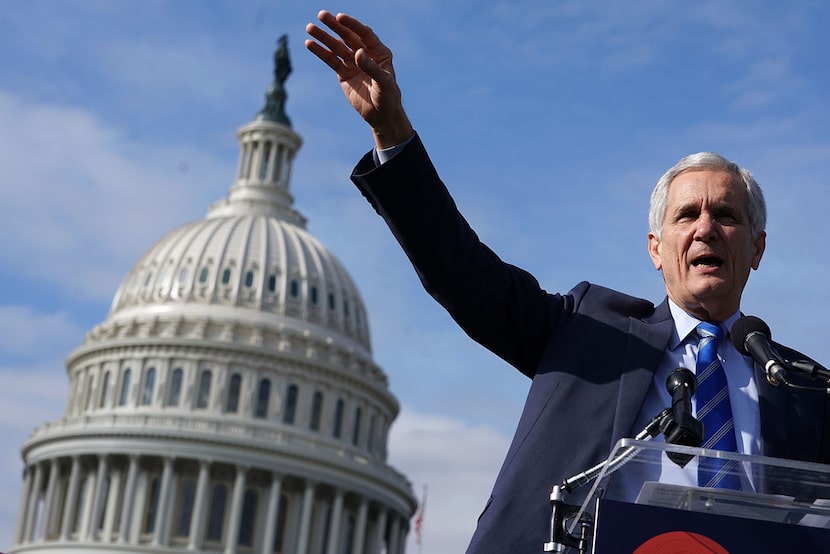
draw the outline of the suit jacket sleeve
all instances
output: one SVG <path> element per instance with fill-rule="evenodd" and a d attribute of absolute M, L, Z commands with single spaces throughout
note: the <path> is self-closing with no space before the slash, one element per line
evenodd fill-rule
<path fill-rule="evenodd" d="M 378 167 L 369 153 L 362 159 L 352 175 L 352 179 L 377 212 L 387 223 L 413 265 L 425 289 L 444 307 L 467 334 L 530 377 L 534 374 L 547 338 L 555 326 L 564 324 L 573 308 L 574 297 L 547 294 L 531 274 L 503 261 L 481 241 L 461 214 L 438 175 L 418 136 L 391 160 Z"/>

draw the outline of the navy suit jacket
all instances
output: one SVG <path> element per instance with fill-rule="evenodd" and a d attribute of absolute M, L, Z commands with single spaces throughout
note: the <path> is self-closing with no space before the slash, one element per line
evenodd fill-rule
<path fill-rule="evenodd" d="M 467 552 L 480 553 L 541 552 L 548 533 L 550 514 L 548 495 L 553 485 L 605 459 L 618 439 L 637 434 L 633 426 L 674 327 L 667 301 L 657 305 L 585 281 L 566 294 L 548 294 L 528 272 L 506 263 L 481 242 L 459 212 L 435 170 L 418 136 L 391 160 L 378 167 L 370 153 L 361 160 L 352 174 L 353 181 L 389 226 L 413 264 L 426 290 L 443 305 L 468 335 L 533 379 L 517 429 Z M 823 394 L 795 393 L 773 387 L 756 371 L 760 402 L 763 450 L 765 455 L 809 461 L 830 462 L 830 440 L 827 427 L 828 407 Z M 578 504 L 587 490 L 577 490 L 567 501 Z"/>

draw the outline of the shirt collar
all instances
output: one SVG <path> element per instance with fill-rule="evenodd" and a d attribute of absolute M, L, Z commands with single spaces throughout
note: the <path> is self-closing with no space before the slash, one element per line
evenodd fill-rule
<path fill-rule="evenodd" d="M 675 328 L 675 332 L 671 338 L 669 344 L 669 349 L 673 350 L 683 343 L 694 330 L 701 321 L 693 316 L 687 313 L 669 298 L 668 301 Z M 727 337 L 732 326 L 741 314 L 739 309 L 721 324 L 727 329 Z"/>

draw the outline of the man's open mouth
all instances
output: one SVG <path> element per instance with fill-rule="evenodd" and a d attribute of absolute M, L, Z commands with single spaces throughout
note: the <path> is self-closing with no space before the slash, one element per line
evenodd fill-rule
<path fill-rule="evenodd" d="M 723 264 L 723 260 L 716 256 L 703 256 L 696 258 L 692 262 L 693 267 L 719 267 Z"/>

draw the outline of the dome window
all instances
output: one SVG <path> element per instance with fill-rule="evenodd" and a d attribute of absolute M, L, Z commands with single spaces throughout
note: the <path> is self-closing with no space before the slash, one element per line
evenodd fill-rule
<path fill-rule="evenodd" d="M 349 317 L 350 313 L 348 300 L 344 300 L 343 305 L 344 315 L 345 317 Z"/>
<path fill-rule="evenodd" d="M 180 402 L 181 389 L 183 374 L 183 370 L 180 368 L 176 368 L 173 372 L 170 387 L 168 392 L 167 405 L 170 406 L 178 406 Z"/>
<path fill-rule="evenodd" d="M 323 402 L 323 396 L 322 392 L 316 391 L 313 396 L 310 423 L 310 427 L 312 431 L 318 431 L 320 430 Z"/>
<path fill-rule="evenodd" d="M 150 367 L 148 370 L 145 379 L 142 400 L 141 404 L 147 406 L 151 405 L 152 403 L 155 381 L 156 372 L 155 368 Z"/>
<path fill-rule="evenodd" d="M 179 508 L 174 530 L 174 537 L 188 537 L 190 530 L 190 524 L 195 504 L 196 488 L 196 482 L 192 479 L 186 479 L 182 484 L 179 499 Z"/>
<path fill-rule="evenodd" d="M 165 265 L 167 266 L 163 267 L 160 273 L 159 280 L 160 286 L 164 287 L 169 283 L 171 275 L 172 269 L 169 265 Z"/>
<path fill-rule="evenodd" d="M 296 280 L 292 280 L 290 284 L 290 293 L 293 298 L 297 298 L 299 295 L 299 284 Z"/>
<path fill-rule="evenodd" d="M 199 276 L 199 280 L 198 278 L 200 284 L 204 284 L 207 282 L 209 275 L 209 270 L 207 267 L 203 267 L 200 272 Z"/>
<path fill-rule="evenodd" d="M 91 373 L 87 378 L 87 382 L 86 401 L 85 410 L 88 411 L 92 409 L 93 403 L 93 394 L 94 390 L 93 388 L 94 384 Z"/>
<path fill-rule="evenodd" d="M 271 146 L 271 142 L 265 142 L 262 155 L 262 160 L 259 178 L 261 182 L 267 180 L 271 153 L 272 149 Z"/>
<path fill-rule="evenodd" d="M 285 410 L 283 416 L 283 423 L 292 424 L 295 422 L 297 402 L 298 400 L 298 387 L 292 384 L 287 389 L 285 405 Z"/>
<path fill-rule="evenodd" d="M 375 446 L 375 426 L 376 422 L 375 415 L 371 414 L 369 418 L 368 441 L 367 448 L 370 453 L 373 453 Z"/>
<path fill-rule="evenodd" d="M 362 407 L 358 406 L 355 411 L 355 417 L 354 421 L 352 441 L 353 445 L 358 446 L 360 439 L 360 431 L 362 415 Z"/>
<path fill-rule="evenodd" d="M 270 274 L 268 280 L 268 291 L 272 293 L 276 292 L 276 286 L 277 280 L 276 275 L 272 274 Z"/>
<path fill-rule="evenodd" d="M 210 371 L 206 370 L 201 373 L 199 383 L 196 406 L 197 409 L 206 409 L 209 404 L 212 375 Z"/>
<path fill-rule="evenodd" d="M 153 276 L 153 272 L 151 271 L 147 273 L 144 284 L 145 287 L 149 286 Z"/>
<path fill-rule="evenodd" d="M 316 286 L 312 286 L 310 291 L 310 295 L 312 304 L 316 305 L 318 302 L 318 291 Z"/>
<path fill-rule="evenodd" d="M 345 405 L 344 401 L 341 397 L 336 403 L 333 426 L 333 438 L 340 438 L 342 433 L 343 414 Z"/>
<path fill-rule="evenodd" d="M 258 492 L 254 489 L 247 489 L 244 495 L 242 510 L 242 515 L 241 519 L 237 544 L 244 547 L 252 548 L 254 541 L 254 530 L 256 519 L 257 506 L 259 501 Z"/>
<path fill-rule="evenodd" d="M 223 285 L 227 285 L 230 283 L 231 275 L 231 268 L 227 268 L 223 271 L 221 281 Z"/>
<path fill-rule="evenodd" d="M 99 402 L 99 408 L 103 408 L 106 406 L 108 398 L 108 393 L 110 373 L 108 370 L 104 375 L 101 387 L 99 393 L 100 397 Z"/>
<path fill-rule="evenodd" d="M 267 379 L 261 379 L 259 383 L 256 406 L 254 413 L 254 417 L 259 418 L 265 418 L 267 415 L 270 396 L 271 382 Z"/>
<path fill-rule="evenodd" d="M 253 287 L 254 279 L 254 271 L 250 270 L 246 273 L 245 278 L 245 286 L 249 288 Z"/>
<path fill-rule="evenodd" d="M 330 310 L 334 310 L 336 307 L 336 302 L 334 293 L 329 293 L 328 298 L 328 305 Z"/>
<path fill-rule="evenodd" d="M 125 371 L 122 378 L 119 401 L 119 406 L 126 406 L 128 399 L 130 383 L 131 375 L 131 371 L 128 367 Z"/>
<path fill-rule="evenodd" d="M 241 376 L 237 373 L 232 375 L 229 385 L 225 411 L 228 413 L 237 413 L 238 409 L 241 386 Z"/>
<path fill-rule="evenodd" d="M 188 268 L 186 267 L 182 267 L 179 273 L 178 280 L 178 284 L 180 285 L 184 285 L 186 281 L 188 274 Z"/>
<path fill-rule="evenodd" d="M 151 534 L 155 532 L 155 527 L 158 511 L 161 481 L 158 477 L 154 477 L 151 482 L 148 488 L 149 496 L 145 510 L 144 521 L 142 528 L 142 532 L 145 534 Z"/>
<path fill-rule="evenodd" d="M 206 535 L 205 536 L 206 541 L 220 542 L 222 539 L 223 526 L 227 496 L 227 489 L 226 485 L 220 483 L 215 485 L 211 496 L 209 517 Z"/>

